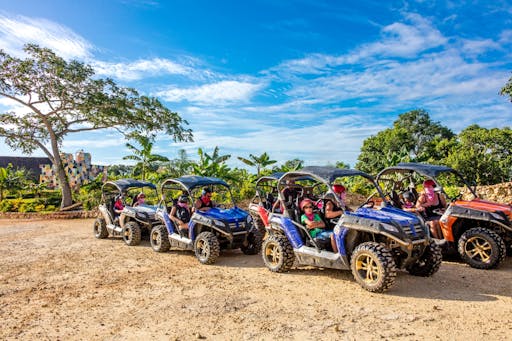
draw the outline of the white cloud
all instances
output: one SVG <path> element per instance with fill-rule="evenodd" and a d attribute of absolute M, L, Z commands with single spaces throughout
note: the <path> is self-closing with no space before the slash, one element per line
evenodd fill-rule
<path fill-rule="evenodd" d="M 170 89 L 158 93 L 158 95 L 171 102 L 177 102 L 184 101 L 195 102 L 203 104 L 224 104 L 230 102 L 246 102 L 253 96 L 255 92 L 262 88 L 262 84 L 258 84 L 231 80 L 227 80 L 211 84 L 208 84 L 196 87 L 183 89 L 177 88 Z"/>
<path fill-rule="evenodd" d="M 193 69 L 187 66 L 176 63 L 167 59 L 156 58 L 151 60 L 140 60 L 129 63 L 113 63 L 98 61 L 92 63 L 97 74 L 110 76 L 118 79 L 130 81 L 148 77 L 148 75 L 152 76 L 165 74 L 170 75 L 190 75 L 195 72 Z"/>
<path fill-rule="evenodd" d="M 33 43 L 52 49 L 58 55 L 66 59 L 78 58 L 81 59 L 89 57 L 93 46 L 83 38 L 64 26 L 55 23 L 45 19 L 33 18 L 22 16 L 8 17 L 4 15 L 0 14 L 0 48 L 11 54 L 18 56 L 23 56 L 22 48 L 24 44 Z"/>

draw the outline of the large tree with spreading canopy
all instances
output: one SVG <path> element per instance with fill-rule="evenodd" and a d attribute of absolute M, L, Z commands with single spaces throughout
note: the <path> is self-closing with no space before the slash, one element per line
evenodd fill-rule
<path fill-rule="evenodd" d="M 174 141 L 188 141 L 192 139 L 192 131 L 184 127 L 189 124 L 176 113 L 166 108 L 158 99 L 141 95 L 134 89 L 119 86 L 110 78 L 97 78 L 92 67 L 76 60 L 66 61 L 49 49 L 29 44 L 23 48 L 27 55 L 27 59 L 20 59 L 0 50 L 0 95 L 10 99 L 25 109 L 24 113 L 19 110 L 0 113 L 0 136 L 5 138 L 6 145 L 29 155 L 38 149 L 42 150 L 52 162 L 62 190 L 62 208 L 72 204 L 71 189 L 60 157 L 62 144 L 65 137 L 70 134 L 109 128 L 115 128 L 123 135 L 138 134 L 144 131 L 162 132 L 173 137 Z"/>

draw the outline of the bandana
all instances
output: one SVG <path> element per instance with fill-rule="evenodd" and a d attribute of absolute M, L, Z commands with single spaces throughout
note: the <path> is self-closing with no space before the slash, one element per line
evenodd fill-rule
<path fill-rule="evenodd" d="M 315 214 L 313 213 L 309 214 L 305 214 L 308 220 L 313 221 L 314 221 L 314 218 Z"/>
<path fill-rule="evenodd" d="M 178 206 L 186 208 L 188 207 L 188 203 L 186 203 L 178 202 Z"/>
<path fill-rule="evenodd" d="M 435 198 L 435 193 L 433 188 L 431 188 L 427 187 L 426 189 L 425 187 L 425 192 L 427 199 L 429 202 L 433 202 Z"/>
<path fill-rule="evenodd" d="M 209 205 L 210 201 L 211 203 L 211 198 L 210 198 L 205 195 L 206 196 L 202 196 L 201 199 L 201 200 L 205 205 Z"/>

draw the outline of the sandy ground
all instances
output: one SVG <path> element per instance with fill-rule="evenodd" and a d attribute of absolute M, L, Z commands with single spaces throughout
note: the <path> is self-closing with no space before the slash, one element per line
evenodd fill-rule
<path fill-rule="evenodd" d="M 223 340 L 293 339 L 298 340 L 411 340 L 438 339 L 461 340 L 512 340 L 512 256 L 499 269 L 490 271 L 477 270 L 456 262 L 444 262 L 439 272 L 431 278 L 421 278 L 399 273 L 395 286 L 385 294 L 368 293 L 356 284 L 350 272 L 319 269 L 295 269 L 285 274 L 273 274 L 265 268 L 260 256 L 246 256 L 238 251 L 224 252 L 214 266 L 201 265 L 191 253 L 175 251 L 161 254 L 153 252 L 147 241 L 136 247 L 128 247 L 119 239 L 96 240 L 92 234 L 93 219 L 81 220 L 25 221 L 0 220 L 0 314 L 1 320 L 0 339 L 47 340 L 184 340 L 196 339 Z"/>

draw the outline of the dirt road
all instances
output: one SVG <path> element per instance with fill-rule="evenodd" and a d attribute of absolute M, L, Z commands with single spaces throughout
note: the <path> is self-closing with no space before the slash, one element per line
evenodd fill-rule
<path fill-rule="evenodd" d="M 136 247 L 128 247 L 119 239 L 97 240 L 92 235 L 92 219 L 83 220 L 25 221 L 0 220 L 0 315 L 2 323 L 0 339 L 49 340 L 184 340 L 196 339 L 223 340 L 285 339 L 309 340 L 401 340 L 447 339 L 452 340 L 499 340 L 512 339 L 512 257 L 507 258 L 503 266 L 493 271 L 476 270 L 458 262 L 444 262 L 439 272 L 431 278 L 421 278 L 399 273 L 396 285 L 385 294 L 372 294 L 362 289 L 354 281 L 350 272 L 316 269 L 294 269 L 286 274 L 273 274 L 265 268 L 260 256 L 245 256 L 240 251 L 224 252 L 214 266 L 200 265 L 192 253 L 171 251 L 163 254 L 153 252 L 147 241 Z"/>

